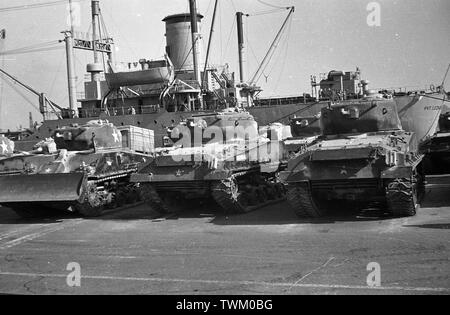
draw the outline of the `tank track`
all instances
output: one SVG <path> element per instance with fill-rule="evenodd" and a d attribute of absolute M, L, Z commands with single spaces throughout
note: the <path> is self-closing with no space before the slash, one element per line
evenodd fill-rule
<path fill-rule="evenodd" d="M 100 179 L 89 181 L 84 184 L 86 188 L 84 190 L 79 202 L 75 203 L 73 206 L 74 210 L 85 217 L 98 217 L 102 215 L 105 210 L 111 210 L 123 207 L 123 206 L 133 204 L 143 200 L 141 188 L 131 183 L 119 185 L 114 189 L 106 194 L 102 193 L 98 188 L 102 185 L 106 184 L 112 181 L 127 181 L 128 173 L 124 174 L 119 174 L 112 176 L 104 177 Z"/>
<path fill-rule="evenodd" d="M 239 188 L 238 181 L 239 177 L 248 175 L 250 173 L 244 172 L 235 174 L 230 178 L 213 184 L 211 188 L 211 195 L 215 202 L 228 214 L 244 214 L 283 200 L 285 200 L 285 193 L 284 188 L 282 189 L 276 186 L 281 184 L 274 183 L 272 189 L 269 189 L 269 186 L 265 186 L 253 187 L 253 193 L 244 192 Z M 258 202 L 257 204 L 252 204 L 252 200 Z"/>
<path fill-rule="evenodd" d="M 80 214 L 85 217 L 98 217 L 103 213 L 104 209 L 104 202 L 102 197 L 99 193 L 96 184 L 92 182 L 87 183 L 82 196 L 79 202 L 74 205 L 75 210 Z"/>
<path fill-rule="evenodd" d="M 391 181 L 387 183 L 386 188 L 386 197 L 388 212 L 392 215 L 396 217 L 408 217 L 415 216 L 417 212 L 419 205 L 416 187 L 417 183 L 410 179 L 403 178 L 399 178 Z"/>
<path fill-rule="evenodd" d="M 296 184 L 288 186 L 287 198 L 288 202 L 293 208 L 297 216 L 301 218 L 318 218 L 324 216 L 324 211 L 318 207 L 314 201 L 311 189 L 308 184 Z"/>
<path fill-rule="evenodd" d="M 143 197 L 144 202 L 153 210 L 159 213 L 160 214 L 166 214 L 170 212 L 169 208 L 166 204 L 161 198 L 157 191 L 155 189 L 152 184 L 148 183 L 144 183 L 142 184 L 141 185 L 141 189 Z"/>
<path fill-rule="evenodd" d="M 235 186 L 235 183 L 233 179 L 229 179 L 231 180 L 221 181 L 220 183 L 213 185 L 211 193 L 213 198 L 216 203 L 223 209 L 224 209 L 226 213 L 235 214 L 245 213 L 248 212 L 246 208 L 241 205 L 238 200 L 237 189 Z"/>

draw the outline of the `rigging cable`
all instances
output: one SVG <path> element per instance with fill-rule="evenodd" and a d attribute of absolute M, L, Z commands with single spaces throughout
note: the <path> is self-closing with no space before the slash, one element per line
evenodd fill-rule
<path fill-rule="evenodd" d="M 49 42 L 41 43 L 23 47 L 5 51 L 1 52 L 0 51 L 0 56 L 12 55 L 19 54 L 23 54 L 37 52 L 53 50 L 58 49 L 62 49 L 63 47 L 61 46 L 59 41 L 51 41 Z"/>
<path fill-rule="evenodd" d="M 261 0 L 256 0 L 260 3 L 267 6 L 278 9 L 286 9 L 287 7 L 278 6 L 265 2 Z"/>
<path fill-rule="evenodd" d="M 228 53 L 231 47 L 230 42 L 231 44 L 231 40 L 233 33 L 234 29 L 237 23 L 236 19 L 233 19 L 234 22 L 233 22 L 228 39 L 225 47 L 226 47 L 225 55 L 228 55 Z"/>
<path fill-rule="evenodd" d="M 29 98 L 23 93 L 23 91 L 18 88 L 15 83 L 8 80 L 4 80 L 7 84 L 9 86 L 17 92 L 23 98 L 34 108 L 40 112 L 39 106 L 38 108 L 31 100 L 30 102 Z"/>
<path fill-rule="evenodd" d="M 46 2 L 32 4 L 16 6 L 0 8 L 0 13 L 3 12 L 7 12 L 24 10 L 40 8 L 57 5 L 60 5 L 67 4 L 67 0 L 60 0 L 56 1 Z M 78 0 L 79 2 L 83 1 L 87 1 L 85 0 Z"/>
<path fill-rule="evenodd" d="M 280 69 L 280 73 L 278 79 L 277 81 L 276 79 L 276 84 L 274 90 L 277 90 L 286 65 L 286 63 L 289 51 L 290 38 L 292 27 L 292 18 L 287 29 L 287 34 L 285 42 L 285 47 L 281 51 L 285 51 L 284 58 L 282 58 L 282 65 Z M 270 72 L 269 73 L 269 77 L 275 68 L 275 62 L 274 64 Z"/>

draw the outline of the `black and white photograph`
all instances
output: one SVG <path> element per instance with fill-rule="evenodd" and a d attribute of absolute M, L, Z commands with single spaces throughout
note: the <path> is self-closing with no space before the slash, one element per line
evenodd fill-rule
<path fill-rule="evenodd" d="M 280 311 L 295 296 L 326 295 L 450 295 L 450 24 L 450 0 L 13 0 L 0 0 L 0 295 L 142 295 L 156 298 L 151 302 L 165 310 L 189 312 Z"/>

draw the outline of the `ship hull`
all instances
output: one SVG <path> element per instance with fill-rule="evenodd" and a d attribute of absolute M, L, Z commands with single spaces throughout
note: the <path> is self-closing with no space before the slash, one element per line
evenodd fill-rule
<path fill-rule="evenodd" d="M 411 95 L 399 96 L 394 97 L 398 108 L 403 127 L 406 131 L 414 132 L 419 140 L 422 141 L 432 136 L 436 131 L 438 124 L 439 117 L 443 108 L 445 95 L 441 94 L 435 93 L 424 96 Z M 162 138 L 167 135 L 167 127 L 174 126 L 191 115 L 200 114 L 199 112 L 169 112 L 162 109 L 156 112 L 144 114 L 116 116 L 101 116 L 100 119 L 105 119 L 117 126 L 130 125 L 150 129 L 155 131 L 155 146 L 162 146 L 163 143 Z M 278 122 L 289 125 L 289 119 L 296 116 L 301 117 L 309 117 L 317 115 L 323 107 L 328 106 L 328 101 L 306 104 L 301 103 L 272 106 L 261 106 L 253 107 L 248 109 L 260 126 L 263 126 Z M 83 124 L 96 118 L 73 118 L 75 119 L 53 120 L 47 120 L 37 133 L 32 136 L 32 140 L 28 141 L 20 141 L 16 143 L 17 150 L 31 150 L 32 146 L 40 139 L 44 139 L 51 136 L 52 132 L 64 125 L 77 124 Z M 201 113 L 209 113 L 207 111 Z"/>
<path fill-rule="evenodd" d="M 442 112 L 446 98 L 445 94 L 435 93 L 429 93 L 431 94 L 398 96 L 394 97 L 397 105 L 403 129 L 409 132 L 414 132 L 420 143 L 430 138 L 436 133 L 438 126 L 439 118 Z"/>
<path fill-rule="evenodd" d="M 102 115 L 97 118 L 78 118 L 59 120 L 47 120 L 32 137 L 30 141 L 21 141 L 15 144 L 18 150 L 26 151 L 30 150 L 39 139 L 44 139 L 50 137 L 53 131 L 63 126 L 74 124 L 84 124 L 95 119 L 105 119 L 117 126 L 122 126 L 131 125 L 154 130 L 155 134 L 155 146 L 162 146 L 163 143 L 162 138 L 167 135 L 167 127 L 175 126 L 181 121 L 192 115 L 204 113 L 208 113 L 208 111 L 200 112 L 169 112 L 163 109 L 153 113 L 132 115 L 110 116 Z M 320 102 L 309 104 L 292 104 L 276 106 L 260 107 L 253 107 L 248 109 L 260 126 L 262 126 L 277 122 L 289 124 L 289 118 L 296 116 L 313 116 L 320 112 L 321 108 L 327 106 L 328 102 Z"/>

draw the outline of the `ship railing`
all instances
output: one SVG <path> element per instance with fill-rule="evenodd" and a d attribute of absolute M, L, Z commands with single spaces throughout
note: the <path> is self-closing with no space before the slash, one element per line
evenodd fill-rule
<path fill-rule="evenodd" d="M 395 87 L 391 87 L 375 88 L 374 90 L 378 91 L 389 92 L 390 94 L 399 95 L 425 94 L 432 94 L 436 92 L 439 88 L 439 86 L 434 84 L 429 84 L 431 85 L 417 86 L 411 86 Z"/>
<path fill-rule="evenodd" d="M 139 105 L 141 106 L 119 107 L 111 107 L 106 110 L 104 109 L 79 109 L 79 118 L 96 118 L 103 114 L 107 116 L 121 116 L 138 115 L 153 114 L 159 112 L 160 109 L 158 105 Z"/>
<path fill-rule="evenodd" d="M 307 95 L 303 96 L 281 97 L 266 98 L 262 98 L 255 100 L 255 104 L 262 107 L 265 106 L 278 106 L 296 104 L 301 104 L 310 102 L 314 100 L 310 95 Z"/>
<path fill-rule="evenodd" d="M 87 82 L 91 81 L 92 77 L 92 75 L 90 74 L 85 74 L 84 77 L 84 81 Z M 105 73 L 101 73 L 99 78 L 101 81 L 105 81 L 106 79 Z"/>

